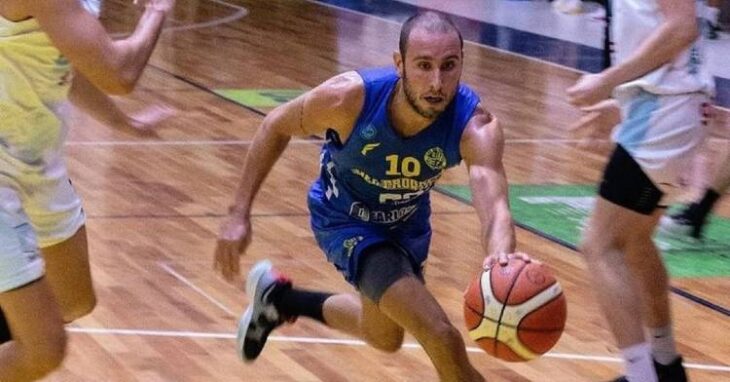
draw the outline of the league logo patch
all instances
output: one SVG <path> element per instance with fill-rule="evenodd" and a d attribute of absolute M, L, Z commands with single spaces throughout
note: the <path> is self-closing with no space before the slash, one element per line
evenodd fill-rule
<path fill-rule="evenodd" d="M 426 152 L 424 156 L 424 161 L 432 170 L 436 171 L 444 169 L 447 165 L 447 161 L 445 155 L 443 151 L 440 147 L 433 147 Z"/>
<path fill-rule="evenodd" d="M 371 123 L 364 128 L 360 131 L 360 135 L 362 139 L 368 140 L 373 139 L 377 134 L 377 130 Z"/>
<path fill-rule="evenodd" d="M 344 247 L 346 251 L 347 257 L 351 257 L 353 251 L 358 244 L 364 239 L 363 236 L 357 236 L 345 240 L 343 243 L 343 247 Z"/>

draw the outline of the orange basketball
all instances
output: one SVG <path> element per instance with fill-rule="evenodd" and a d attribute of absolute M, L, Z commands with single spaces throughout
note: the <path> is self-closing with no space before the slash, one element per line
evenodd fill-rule
<path fill-rule="evenodd" d="M 532 262 L 528 263 L 512 258 L 506 266 L 497 265 L 480 273 L 470 284 L 465 293 L 464 314 L 467 329 L 471 338 L 488 353 L 505 361 L 516 362 L 527 361 L 538 357 L 552 348 L 561 336 L 566 322 L 567 310 L 566 300 L 559 283 L 545 265 Z"/>

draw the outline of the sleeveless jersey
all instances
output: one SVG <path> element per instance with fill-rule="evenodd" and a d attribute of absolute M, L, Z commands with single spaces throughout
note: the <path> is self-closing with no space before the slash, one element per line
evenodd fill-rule
<path fill-rule="evenodd" d="M 702 92 L 712 95 L 714 88 L 713 81 L 705 67 L 701 43 L 702 38 L 698 37 L 697 41 L 673 60 L 650 72 L 641 77 L 617 87 L 615 94 L 619 99 L 635 94 L 638 88 L 657 95 L 673 95 Z M 623 62 L 638 50 L 641 45 L 659 26 L 664 21 L 656 0 L 615 0 L 611 2 L 613 7 L 612 26 L 612 34 L 614 38 L 615 58 L 617 63 Z M 702 6 L 703 2 L 698 2 L 698 7 Z"/>
<path fill-rule="evenodd" d="M 327 139 L 321 151 L 321 174 L 310 189 L 309 202 L 322 210 L 332 212 L 333 216 L 345 216 L 366 222 L 382 224 L 393 224 L 406 220 L 419 210 L 430 210 L 428 192 L 447 168 L 459 164 L 461 160 L 459 148 L 462 134 L 480 99 L 468 86 L 460 85 L 454 98 L 441 115 L 429 126 L 412 137 L 402 137 L 394 129 L 389 119 L 388 107 L 399 78 L 394 68 L 377 68 L 358 71 L 364 82 L 365 100 L 360 115 L 347 140 L 343 143 L 333 130 L 327 131 Z M 324 219 L 318 215 L 312 218 Z"/>
<path fill-rule="evenodd" d="M 57 151 L 62 145 L 66 130 L 62 116 L 71 81 L 71 69 L 69 63 L 53 45 L 49 38 L 41 29 L 35 19 L 13 22 L 0 17 L 0 122 L 0 146 L 15 158 L 27 163 L 36 163 L 51 151 Z M 81 5 L 91 14 L 98 17 L 100 9 L 100 0 L 80 0 Z"/>

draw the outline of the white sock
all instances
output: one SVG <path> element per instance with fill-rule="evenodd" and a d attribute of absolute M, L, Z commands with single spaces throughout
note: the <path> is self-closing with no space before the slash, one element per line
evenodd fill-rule
<path fill-rule="evenodd" d="M 629 382 L 658 382 L 658 378 L 654 366 L 651 351 L 651 344 L 644 342 L 621 349 L 626 370 L 626 374 L 625 375 Z"/>
<path fill-rule="evenodd" d="M 652 352 L 655 360 L 662 365 L 667 365 L 676 360 L 679 355 L 676 349 L 675 339 L 674 341 L 672 326 L 670 325 L 660 328 L 650 328 L 649 330 L 652 337 L 651 343 L 652 347 Z"/>
<path fill-rule="evenodd" d="M 706 6 L 705 9 L 705 19 L 709 21 L 711 24 L 715 25 L 719 22 L 718 21 L 720 10 L 721 9 L 717 8 Z"/>

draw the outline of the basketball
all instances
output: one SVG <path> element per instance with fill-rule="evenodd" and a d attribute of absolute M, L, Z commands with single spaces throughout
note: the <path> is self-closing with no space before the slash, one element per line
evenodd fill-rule
<path fill-rule="evenodd" d="M 537 358 L 552 348 L 561 336 L 566 322 L 567 310 L 566 300 L 561 287 L 546 265 L 533 262 L 528 263 L 518 259 L 511 259 L 505 267 L 498 264 L 490 269 L 482 271 L 470 284 L 465 292 L 464 311 L 465 322 L 471 338 L 484 350 L 491 355 L 503 360 L 513 362 L 522 362 Z"/>

